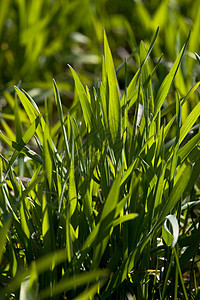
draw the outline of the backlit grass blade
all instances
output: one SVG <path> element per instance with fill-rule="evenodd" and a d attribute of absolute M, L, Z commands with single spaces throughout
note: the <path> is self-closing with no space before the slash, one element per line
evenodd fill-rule
<path fill-rule="evenodd" d="M 71 66 L 69 66 L 70 68 L 75 82 L 76 90 L 78 94 L 81 105 L 83 112 L 84 119 L 87 127 L 88 127 L 89 133 L 92 127 L 92 121 L 93 123 L 92 117 L 92 113 L 91 106 L 88 99 L 86 92 L 78 76 L 74 70 Z"/>
<path fill-rule="evenodd" d="M 18 108 L 18 104 L 17 97 L 15 97 L 15 105 L 14 109 L 15 119 L 15 125 L 16 139 L 17 143 L 18 141 L 19 143 L 22 138 L 22 125 L 20 119 L 19 111 Z M 24 158 L 23 154 L 20 154 L 18 158 L 19 171 L 19 175 L 23 176 L 24 174 Z"/>
<path fill-rule="evenodd" d="M 20 120 L 20 114 L 19 116 L 18 106 L 17 99 L 15 99 L 14 113 L 15 115 L 15 127 L 16 137 L 16 141 L 19 142 L 21 140 L 22 136 L 22 126 Z"/>
<path fill-rule="evenodd" d="M 155 196 L 154 211 L 162 202 L 162 194 L 164 189 L 165 181 L 165 175 L 167 164 L 165 164 L 162 170 L 161 174 L 157 183 L 156 191 Z"/>
<path fill-rule="evenodd" d="M 21 153 L 22 153 L 33 159 L 34 161 L 40 164 L 44 163 L 43 162 L 42 158 L 35 152 L 27 147 L 28 146 L 24 146 L 21 151 Z M 15 150 L 19 151 L 19 146 L 16 142 L 12 141 L 9 139 L 0 131 L 0 138 L 1 140 L 12 148 L 16 149 Z"/>
<path fill-rule="evenodd" d="M 53 84 L 55 97 L 58 111 L 61 127 L 62 132 L 63 136 L 64 144 L 66 153 L 70 159 L 70 155 L 68 141 L 65 127 L 64 123 L 64 119 L 62 106 L 61 101 L 60 94 L 57 87 L 55 80 L 53 80 Z"/>
<path fill-rule="evenodd" d="M 181 99 L 181 105 L 182 105 L 186 102 L 199 86 L 200 84 L 200 82 L 197 82 L 189 91 L 186 95 L 186 96 Z M 175 109 L 176 105 L 176 103 L 174 102 L 170 104 L 167 107 L 162 110 L 161 114 L 162 118 L 164 116 Z"/>
<path fill-rule="evenodd" d="M 21 151 L 24 147 L 29 141 L 32 137 L 37 129 L 38 125 L 40 122 L 40 117 L 39 115 L 29 127 L 23 136 L 19 141 L 15 143 L 15 147 L 17 147 L 17 150 L 15 150 L 12 156 L 9 161 L 9 165 L 6 173 L 8 172 L 13 163 L 20 153 Z"/>
<path fill-rule="evenodd" d="M 39 174 L 39 173 L 41 170 L 42 166 L 41 166 L 37 168 L 34 173 L 33 177 L 31 179 L 30 183 L 29 183 L 27 188 L 23 191 L 21 197 L 20 195 L 20 200 L 23 201 L 35 187 L 38 182 L 40 181 L 42 182 L 44 178 L 45 174 L 46 173 L 43 173 Z"/>
<path fill-rule="evenodd" d="M 53 237 L 51 236 L 50 229 L 50 222 L 49 209 L 46 197 L 47 196 L 43 195 L 42 202 L 42 233 L 44 244 L 44 252 L 47 253 L 48 253 L 51 248 L 52 240 Z"/>
<path fill-rule="evenodd" d="M 71 122 L 73 130 L 75 145 L 75 150 L 79 158 L 79 163 L 81 163 L 81 164 L 84 169 L 86 168 L 86 164 L 85 155 L 83 147 L 79 130 L 76 120 L 73 118 L 72 117 Z M 76 165 L 74 167 L 78 164 L 76 162 Z"/>
<path fill-rule="evenodd" d="M 32 104 L 24 92 L 16 86 L 15 85 L 15 89 L 19 98 L 23 105 L 27 114 L 28 114 L 29 119 L 32 121 L 37 117 L 39 113 L 38 109 L 34 106 Z"/>
<path fill-rule="evenodd" d="M 159 27 L 158 27 L 154 36 L 152 40 L 148 50 L 145 58 L 141 64 L 139 69 L 134 76 L 129 85 L 127 89 L 127 96 L 129 104 L 129 108 L 134 104 L 137 99 L 137 93 L 135 90 L 142 71 L 142 69 L 146 61 L 147 61 L 152 50 L 158 35 L 159 29 Z M 125 94 L 124 94 L 121 100 L 121 106 L 123 106 L 125 102 L 124 101 Z"/>
<path fill-rule="evenodd" d="M 46 173 L 48 184 L 51 191 L 52 179 L 53 161 L 53 153 L 51 148 L 51 144 L 49 142 L 48 136 L 49 136 L 48 132 L 49 130 L 48 126 L 46 123 L 44 134 L 43 140 L 44 142 L 43 149 L 43 153 L 44 169 Z"/>
<path fill-rule="evenodd" d="M 200 139 L 200 132 L 197 134 L 191 139 L 182 147 L 180 148 L 179 153 L 180 163 L 182 163 L 188 156 L 194 148 L 199 143 Z"/>
<path fill-rule="evenodd" d="M 90 234 L 86 240 L 82 248 L 82 250 L 84 250 L 90 247 L 95 241 L 95 244 L 101 243 L 102 239 L 106 237 L 105 233 L 106 231 L 106 234 L 109 234 L 110 229 L 115 216 L 115 213 L 119 196 L 120 187 L 120 183 L 122 172 L 122 168 L 120 172 L 114 181 L 111 189 L 109 193 L 103 208 L 100 221 Z"/>
<path fill-rule="evenodd" d="M 14 140 L 12 141 L 16 141 L 16 137 L 14 132 L 13 131 L 7 123 L 8 122 L 3 121 L 5 120 L 3 119 L 1 120 L 1 124 L 7 137 L 8 138 Z"/>
<path fill-rule="evenodd" d="M 152 87 L 151 80 L 147 81 L 150 76 L 149 66 L 147 58 L 146 60 L 147 52 L 145 48 L 145 45 L 142 41 L 140 44 L 140 55 L 141 65 L 144 60 L 145 62 L 143 65 L 142 72 L 141 70 L 142 78 L 142 86 L 144 86 L 145 82 L 148 82 L 144 90 L 146 100 L 148 109 L 149 112 L 153 113 L 154 111 L 154 105 L 153 92 Z M 149 115 L 148 116 L 149 118 Z"/>
<path fill-rule="evenodd" d="M 30 239 L 30 232 L 28 224 L 28 219 L 27 214 L 26 207 L 24 199 L 20 202 L 20 224 L 23 231 L 26 236 L 27 239 Z M 27 245 L 26 246 L 27 248 Z"/>
<path fill-rule="evenodd" d="M 100 85 L 100 91 L 101 99 L 103 114 L 104 124 L 107 129 L 108 129 L 108 106 L 109 102 L 108 85 L 108 81 L 106 73 L 105 62 L 105 60 L 103 56 L 102 59 L 102 81 Z"/>
<path fill-rule="evenodd" d="M 200 7 L 198 4 L 196 7 L 194 18 L 195 16 L 194 22 L 191 33 L 191 37 L 188 46 L 188 50 L 189 52 L 193 53 L 196 51 L 198 51 L 200 43 L 199 40 L 200 22 Z M 189 57 L 189 55 L 188 54 L 187 60 L 186 71 L 187 69 L 187 74 L 191 74 L 193 65 L 195 61 Z"/>
<path fill-rule="evenodd" d="M 170 212 L 178 202 L 183 194 L 186 188 L 192 173 L 192 166 L 189 164 L 183 168 L 183 169 L 181 174 L 177 174 L 179 175 L 179 177 L 177 181 L 175 181 L 175 184 L 170 194 L 168 199 L 165 204 L 158 218 L 157 222 L 159 225 Z"/>
<path fill-rule="evenodd" d="M 74 175 L 74 170 L 73 161 L 71 160 L 69 175 L 69 186 L 68 191 L 69 201 L 70 213 L 70 217 L 72 216 L 76 208 L 77 202 L 77 196 L 75 180 Z"/>
<path fill-rule="evenodd" d="M 8 231 L 11 225 L 12 219 L 10 215 L 9 217 L 3 225 L 4 226 L 0 228 L 0 239 L 1 243 L 0 250 L 0 263 L 1 263 L 4 251 L 5 251 L 6 239 L 6 237 L 8 233 Z"/>
<path fill-rule="evenodd" d="M 200 101 L 194 108 L 188 116 L 182 126 L 180 130 L 180 143 L 182 142 L 185 137 L 188 133 L 191 128 L 198 118 L 200 114 Z"/>
<path fill-rule="evenodd" d="M 131 213 L 126 215 L 125 215 L 118 218 L 113 222 L 113 227 L 114 227 L 120 224 L 120 225 L 124 222 L 126 222 L 134 219 L 139 215 L 136 213 Z"/>
<path fill-rule="evenodd" d="M 119 91 L 117 79 L 111 52 L 108 43 L 105 31 L 104 33 L 104 47 L 105 63 L 105 67 L 108 80 L 109 97 L 108 110 L 108 120 L 109 128 L 113 144 L 115 144 L 117 140 L 121 139 L 121 120 Z"/>
<path fill-rule="evenodd" d="M 157 93 L 155 100 L 155 104 L 154 121 L 157 116 L 167 96 L 172 83 L 178 69 L 180 65 L 182 59 L 189 40 L 189 35 L 188 38 L 180 53 L 170 71 L 162 83 Z"/>
<path fill-rule="evenodd" d="M 173 151 L 173 156 L 171 160 L 170 167 L 170 180 L 169 185 L 170 183 L 170 188 L 172 187 L 174 178 L 175 176 L 177 165 L 178 160 L 179 142 L 180 135 L 181 123 L 181 109 L 180 100 L 177 93 L 176 102 L 176 111 L 177 125 L 176 136 L 175 143 Z"/>
<path fill-rule="evenodd" d="M 15 89 L 24 108 L 31 122 L 32 122 L 37 118 L 40 113 L 35 103 L 28 94 L 20 90 L 19 88 L 15 86 Z M 43 142 L 43 128 L 45 123 L 43 118 L 41 118 L 41 126 L 38 126 L 37 131 L 38 136 L 41 142 Z M 31 98 L 31 102 L 30 100 Z"/>

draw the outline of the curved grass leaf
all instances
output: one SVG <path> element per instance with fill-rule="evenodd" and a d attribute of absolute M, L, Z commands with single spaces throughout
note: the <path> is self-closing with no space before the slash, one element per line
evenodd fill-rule
<path fill-rule="evenodd" d="M 33 122 L 40 114 L 39 110 L 36 104 L 32 98 L 24 91 L 20 90 L 19 88 L 15 86 L 15 89 L 20 100 L 31 122 Z M 43 131 L 45 123 L 43 118 L 41 118 L 41 127 L 40 124 L 37 128 L 37 133 L 40 140 L 43 144 Z"/>
<path fill-rule="evenodd" d="M 90 132 L 92 127 L 94 126 L 92 118 L 92 112 L 91 105 L 90 105 L 88 97 L 84 88 L 78 76 L 74 70 L 70 65 L 67 66 L 69 66 L 73 76 L 75 83 L 77 94 L 78 94 L 81 105 L 83 112 L 84 119 L 87 127 L 88 127 L 88 131 Z"/>
<path fill-rule="evenodd" d="M 168 246 L 171 246 L 171 248 L 174 248 L 178 240 L 179 234 L 179 227 L 178 222 L 175 216 L 173 215 L 169 215 L 165 217 L 167 218 L 166 219 L 163 225 L 164 231 L 161 233 L 163 233 L 163 237 L 165 241 Z M 172 234 L 170 231 L 167 226 L 167 219 L 170 223 L 172 228 Z"/>

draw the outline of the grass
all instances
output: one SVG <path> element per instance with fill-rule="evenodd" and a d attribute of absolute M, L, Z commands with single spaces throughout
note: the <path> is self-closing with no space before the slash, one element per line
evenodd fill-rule
<path fill-rule="evenodd" d="M 189 0 L 185 1 L 180 0 L 172 1 L 167 0 L 145 1 L 136 1 L 128 0 L 122 5 L 122 1 L 106 0 L 102 1 L 92 0 L 85 0 L 83 5 L 82 0 L 66 0 L 66 4 L 62 0 L 55 1 L 43 0 L 39 2 L 22 0 L 14 1 L 0 2 L 0 62 L 1 66 L 0 87 L 1 96 L 5 90 L 12 91 L 12 87 L 17 84 L 31 93 L 36 101 L 44 101 L 44 94 L 49 96 L 51 87 L 51 81 L 54 77 L 59 84 L 61 93 L 65 96 L 68 107 L 71 100 L 69 91 L 73 91 L 72 82 L 70 78 L 70 71 L 65 68 L 69 62 L 78 72 L 85 83 L 92 85 L 94 76 L 98 78 L 101 68 L 101 46 L 103 42 L 102 28 L 104 28 L 109 36 L 109 41 L 114 57 L 118 69 L 124 58 L 132 54 L 132 61 L 130 58 L 128 78 L 131 78 L 138 68 L 139 60 L 137 49 L 141 39 L 143 39 L 148 48 L 152 36 L 159 25 L 160 29 L 158 43 L 153 47 L 152 59 L 158 59 L 164 52 L 164 58 L 161 64 L 162 68 L 158 68 L 160 83 L 170 69 L 170 65 L 176 58 L 182 45 L 186 40 L 189 30 L 192 29 L 191 36 L 187 50 L 185 63 L 179 71 L 175 80 L 177 87 L 183 97 L 194 82 L 199 76 L 199 69 L 195 63 L 194 51 L 199 53 L 199 43 L 198 34 L 200 29 L 199 18 L 200 12 L 198 2 Z M 124 68 L 118 75 L 119 83 L 124 85 Z"/>
<path fill-rule="evenodd" d="M 191 44 L 189 36 L 169 71 L 160 83 L 155 73 L 161 67 L 160 62 L 154 63 L 151 57 L 158 35 L 158 28 L 148 48 L 142 41 L 138 51 L 139 67 L 129 84 L 127 59 L 123 64 L 125 88 L 123 93 L 119 88 L 118 80 L 107 38 L 104 31 L 104 55 L 102 59 L 102 78 L 97 87 L 90 89 L 82 84 L 76 71 L 69 65 L 75 85 L 74 103 L 69 111 L 65 113 L 57 83 L 53 81 L 55 105 L 51 99 L 46 101 L 42 111 L 28 93 L 16 86 L 14 99 L 10 93 L 6 95 L 13 113 L 0 120 L 4 130 L 0 132 L 0 138 L 3 144 L 0 162 L 0 241 L 1 297 L 13 299 L 103 299 L 174 299 L 198 299 L 200 295 L 199 288 L 199 243 L 200 239 L 198 206 L 199 202 L 199 172 L 200 152 L 198 143 L 200 139 L 199 126 L 200 105 L 198 101 L 198 81 L 186 91 L 184 97 L 177 87 L 176 76 L 181 76 L 181 63 L 185 61 L 186 48 Z M 186 104 L 193 108 L 187 115 L 184 108 Z M 14 123 L 15 133 L 9 128 L 9 121 Z M 54 113 L 56 103 L 57 119 L 53 122 Z"/>

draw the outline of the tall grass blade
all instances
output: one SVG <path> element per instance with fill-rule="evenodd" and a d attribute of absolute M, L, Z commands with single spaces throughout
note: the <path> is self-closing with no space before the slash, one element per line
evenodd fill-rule
<path fill-rule="evenodd" d="M 166 76 L 159 89 L 156 96 L 155 101 L 155 108 L 154 117 L 153 119 L 155 120 L 167 96 L 172 83 L 179 67 L 185 51 L 189 40 L 189 35 L 187 40 L 181 51 L 174 64 L 167 76 Z"/>
<path fill-rule="evenodd" d="M 93 127 L 92 122 L 93 124 L 92 115 L 92 111 L 90 103 L 88 99 L 88 97 L 84 88 L 78 76 L 72 67 L 69 65 L 71 71 L 74 79 L 77 93 L 78 94 L 81 105 L 83 112 L 84 119 L 87 127 L 88 127 L 88 131 L 90 132 L 92 127 Z"/>
<path fill-rule="evenodd" d="M 158 218 L 157 223 L 158 224 L 162 223 L 165 218 L 170 212 L 176 204 L 177 204 L 186 188 L 189 181 L 190 177 L 192 173 L 192 166 L 189 164 L 183 168 L 183 169 L 180 175 L 178 173 L 179 177 L 178 179 L 177 182 L 175 177 L 175 184 L 170 194 L 168 199 L 161 212 Z"/>
<path fill-rule="evenodd" d="M 65 127 L 64 123 L 64 119 L 62 106 L 61 101 L 60 94 L 57 87 L 55 80 L 53 80 L 53 84 L 55 97 L 58 111 L 59 118 L 60 120 L 61 128 L 63 136 L 65 149 L 66 153 L 68 156 L 69 159 L 70 157 L 70 155 L 68 141 Z"/>
<path fill-rule="evenodd" d="M 111 52 L 108 43 L 105 31 L 104 32 L 104 45 L 105 65 L 106 73 L 108 81 L 109 96 L 108 111 L 108 118 L 109 128 L 113 144 L 114 144 L 120 140 L 121 136 L 121 126 L 122 119 L 121 121 L 119 91 L 117 79 Z"/>
<path fill-rule="evenodd" d="M 6 221 L 0 229 L 0 239 L 1 243 L 0 250 L 0 263 L 1 263 L 4 251 L 5 251 L 5 248 L 8 231 L 11 225 L 12 220 L 11 216 L 9 216 Z"/>
<path fill-rule="evenodd" d="M 191 128 L 198 118 L 200 114 L 200 102 L 199 102 L 190 113 L 186 119 L 180 130 L 180 143 L 182 142 L 185 137 L 188 133 Z"/>

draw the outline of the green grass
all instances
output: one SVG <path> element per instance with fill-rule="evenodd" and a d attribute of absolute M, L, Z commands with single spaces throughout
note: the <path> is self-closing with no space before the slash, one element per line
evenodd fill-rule
<path fill-rule="evenodd" d="M 149 46 L 141 42 L 137 54 L 139 61 L 139 68 L 128 85 L 128 65 L 126 59 L 123 66 L 125 87 L 124 92 L 119 89 L 117 76 L 107 38 L 104 31 L 104 55 L 102 59 L 102 77 L 97 86 L 90 89 L 82 84 L 76 71 L 69 66 L 75 85 L 74 102 L 67 114 L 55 80 L 53 82 L 55 102 L 47 98 L 45 106 L 40 108 L 27 92 L 15 86 L 15 97 L 8 93 L 7 97 L 12 114 L 4 115 L 1 121 L 4 130 L 0 132 L 0 138 L 3 144 L 0 160 L 0 241 L 0 268 L 1 296 L 13 299 L 66 299 L 126 299 L 127 295 L 132 295 L 133 299 L 199 299 L 199 243 L 200 239 L 198 206 L 199 202 L 199 172 L 200 152 L 198 143 L 200 139 L 199 126 L 200 106 L 198 100 L 198 92 L 199 82 L 195 82 L 184 94 L 177 88 L 176 76 L 180 76 L 181 62 L 185 63 L 186 48 L 191 44 L 191 37 L 187 39 L 166 76 L 160 81 L 154 72 L 161 67 L 160 62 L 156 64 L 151 58 L 158 34 L 157 30 Z M 184 108 L 187 103 L 193 108 L 187 115 Z M 9 128 L 10 121 L 14 123 L 15 133 Z M 58 117 L 53 121 L 56 106 Z"/>
<path fill-rule="evenodd" d="M 180 91 L 182 98 L 199 75 L 199 69 L 195 63 L 195 52 L 199 53 L 200 42 L 198 36 L 200 28 L 200 11 L 198 1 L 186 0 L 188 1 L 178 0 L 174 1 L 164 0 L 148 1 L 150 0 L 137 1 L 127 0 L 124 4 L 119 0 L 83 0 L 76 0 L 56 1 L 42 0 L 38 2 L 22 0 L 9 0 L 0 4 L 0 63 L 1 67 L 0 86 L 1 95 L 6 89 L 10 91 L 14 85 L 19 85 L 34 94 L 37 101 L 45 101 L 43 95 L 50 95 L 51 81 L 54 77 L 60 85 L 60 90 L 65 95 L 67 106 L 71 101 L 69 91 L 73 91 L 70 76 L 70 72 L 65 69 L 68 63 L 78 70 L 85 83 L 89 84 L 93 82 L 94 73 L 99 76 L 101 65 L 101 53 L 99 45 L 103 43 L 102 27 L 104 28 L 109 36 L 109 41 L 115 60 L 116 68 L 120 66 L 125 56 L 133 55 L 129 65 L 129 80 L 138 68 L 139 60 L 137 51 L 141 38 L 148 47 L 150 40 L 157 27 L 161 27 L 158 42 L 155 46 L 152 53 L 152 59 L 157 59 L 164 53 L 164 58 L 158 71 L 158 77 L 161 81 L 170 68 L 170 64 L 176 59 L 182 45 L 186 40 L 189 30 L 192 29 L 190 41 L 187 50 L 185 63 L 177 75 L 175 82 Z M 124 68 L 118 75 L 120 83 L 124 83 Z"/>

